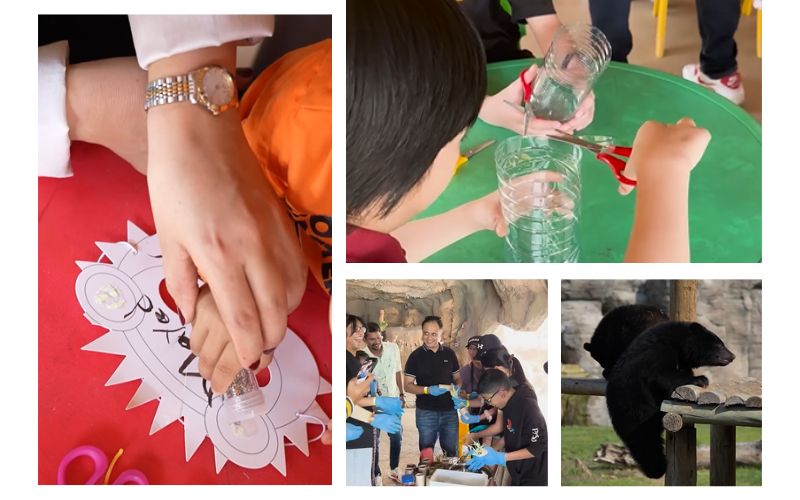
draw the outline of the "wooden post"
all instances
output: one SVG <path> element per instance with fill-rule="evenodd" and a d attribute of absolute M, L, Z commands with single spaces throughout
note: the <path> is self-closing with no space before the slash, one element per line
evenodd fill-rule
<path fill-rule="evenodd" d="M 697 280 L 674 280 L 671 282 L 670 305 L 670 316 L 673 321 L 696 321 L 696 315 Z"/>
<path fill-rule="evenodd" d="M 695 486 L 697 474 L 696 459 L 696 430 L 694 425 L 684 424 L 680 431 L 674 432 L 666 432 L 666 446 L 667 470 L 665 480 L 666 486 Z M 670 316 L 673 321 L 694 321 L 696 317 L 697 280 L 673 280 L 671 284 L 670 299 Z"/>
<path fill-rule="evenodd" d="M 665 482 L 665 486 L 696 486 L 697 480 L 696 449 L 696 429 L 694 425 L 684 425 L 681 430 L 674 432 L 666 432 L 666 445 L 667 467 Z"/>
<path fill-rule="evenodd" d="M 735 486 L 736 482 L 736 426 L 730 425 L 711 425 L 710 444 L 710 486 Z"/>

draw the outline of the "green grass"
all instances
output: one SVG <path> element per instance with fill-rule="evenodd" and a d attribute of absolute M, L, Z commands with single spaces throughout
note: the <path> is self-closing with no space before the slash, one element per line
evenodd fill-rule
<path fill-rule="evenodd" d="M 643 486 L 664 484 L 663 478 L 656 480 L 647 479 L 638 469 L 593 462 L 592 456 L 602 443 L 610 443 L 623 444 L 611 427 L 579 426 L 561 426 L 562 442 L 562 485 L 568 486 L 575 485 L 600 486 L 605 485 L 632 485 Z M 736 475 L 736 485 L 761 486 L 761 466 L 737 466 Z M 737 427 L 736 437 L 738 442 L 755 441 L 761 439 L 761 428 Z M 697 425 L 697 446 L 710 443 L 710 429 L 708 425 Z M 709 485 L 709 469 L 698 469 L 697 485 Z M 577 464 L 578 459 L 585 465 L 589 473 Z"/>

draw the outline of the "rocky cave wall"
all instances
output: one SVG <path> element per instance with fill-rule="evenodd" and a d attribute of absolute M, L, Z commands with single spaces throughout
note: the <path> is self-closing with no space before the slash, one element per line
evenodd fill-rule
<path fill-rule="evenodd" d="M 347 312 L 361 317 L 368 322 L 377 322 L 380 309 L 385 310 L 385 320 L 390 324 L 386 330 L 387 340 L 399 344 L 403 363 L 411 351 L 421 344 L 421 323 L 425 316 L 436 315 L 442 317 L 443 325 L 442 341 L 457 352 L 462 364 L 467 362 L 463 349 L 469 337 L 493 331 L 500 324 L 515 330 L 536 331 L 544 322 L 547 315 L 547 291 L 546 282 L 538 280 L 348 280 L 347 285 Z"/>

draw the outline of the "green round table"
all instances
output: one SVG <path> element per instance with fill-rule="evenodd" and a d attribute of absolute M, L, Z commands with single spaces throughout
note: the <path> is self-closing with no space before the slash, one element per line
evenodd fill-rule
<path fill-rule="evenodd" d="M 690 189 L 690 241 L 692 262 L 760 262 L 761 255 L 761 129 L 751 116 L 725 99 L 700 86 L 671 75 L 637 66 L 612 62 L 595 86 L 596 108 L 593 123 L 578 134 L 585 135 L 612 136 L 619 145 L 631 145 L 636 132 L 643 122 L 650 119 L 672 123 L 687 115 L 711 132 L 712 140 L 702 160 L 693 170 Z M 579 232 L 581 262 L 622 262 L 633 220 L 635 192 L 625 198 L 617 194 L 617 183 L 607 166 L 584 151 L 582 162 L 582 205 Z M 487 194 L 497 188 L 494 158 L 495 146 L 513 132 L 489 125 L 479 120 L 462 141 L 462 151 L 488 139 L 496 139 L 497 143 L 474 156 L 454 177 L 444 192 L 419 218 L 435 215 Z M 425 262 L 502 262 L 506 260 L 505 242 L 488 231 L 481 231 L 459 241 L 429 257 Z M 522 69 L 532 63 L 529 59 L 488 64 L 488 93 L 496 93 L 517 77 Z"/>

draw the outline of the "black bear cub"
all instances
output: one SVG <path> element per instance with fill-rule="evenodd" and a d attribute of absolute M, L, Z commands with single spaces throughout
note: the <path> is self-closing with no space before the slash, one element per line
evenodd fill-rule
<path fill-rule="evenodd" d="M 636 337 L 620 356 L 609 375 L 606 394 L 607 405 L 614 429 L 626 445 L 642 471 L 647 477 L 656 478 L 663 476 L 666 470 L 666 461 L 661 434 L 663 413 L 660 409 L 661 401 L 670 398 L 675 388 L 682 385 L 692 384 L 704 387 L 708 385 L 708 379 L 704 376 L 695 376 L 691 369 L 703 366 L 724 366 L 735 360 L 735 355 L 727 349 L 721 339 L 698 323 L 675 322 L 669 321 L 651 327 Z"/>
<path fill-rule="evenodd" d="M 611 371 L 618 358 L 631 342 L 646 329 L 656 324 L 670 320 L 669 318 L 659 307 L 638 304 L 620 306 L 608 312 L 597 325 L 590 342 L 584 344 L 584 348 L 603 368 L 603 377 L 608 379 Z"/>

